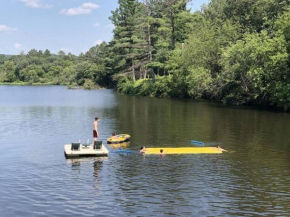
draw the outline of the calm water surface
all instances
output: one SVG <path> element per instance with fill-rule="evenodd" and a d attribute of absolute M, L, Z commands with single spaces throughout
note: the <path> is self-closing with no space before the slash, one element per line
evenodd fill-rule
<path fill-rule="evenodd" d="M 157 216 L 290 216 L 290 114 L 261 111 L 248 108 L 230 107 L 202 101 L 148 98 L 117 95 L 112 90 L 69 90 L 64 87 L 48 86 L 41 87 L 35 86 L 0 86 L 0 142 L 1 146 L 0 159 L 0 216 Z M 100 116 L 100 137 L 105 142 L 112 132 L 127 133 L 132 136 L 132 140 L 124 149 L 137 150 L 132 154 L 109 153 L 109 157 L 66 160 L 63 153 L 64 143 L 92 140 L 92 124 L 95 116 Z M 177 147 L 190 146 L 191 139 L 219 144 L 230 152 L 220 155 L 206 155 L 140 156 L 137 152 L 140 146 L 153 147 Z M 111 150 L 121 147 L 106 146 Z"/>

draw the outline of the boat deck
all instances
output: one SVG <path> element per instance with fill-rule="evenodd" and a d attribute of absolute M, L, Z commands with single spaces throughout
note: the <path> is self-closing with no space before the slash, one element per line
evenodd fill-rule
<path fill-rule="evenodd" d="M 66 144 L 64 147 L 65 156 L 69 158 L 72 157 L 81 157 L 98 156 L 107 156 L 109 152 L 105 146 L 103 144 L 101 149 L 94 149 L 92 144 L 88 146 L 86 145 L 81 144 L 79 150 L 71 150 L 71 144 Z"/>

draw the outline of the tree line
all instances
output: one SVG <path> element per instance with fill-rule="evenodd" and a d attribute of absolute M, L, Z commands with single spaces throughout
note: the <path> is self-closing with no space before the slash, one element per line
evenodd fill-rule
<path fill-rule="evenodd" d="M 22 81 L 34 83 L 45 83 L 77 85 L 88 87 L 95 85 L 106 87 L 115 87 L 121 92 L 127 94 L 161 97 L 200 98 L 238 105 L 244 104 L 276 107 L 290 110 L 290 0 L 212 0 L 199 11 L 191 12 L 190 8 L 191 0 L 118 0 L 119 7 L 112 12 L 110 19 L 115 26 L 113 38 L 110 42 L 95 46 L 85 53 L 78 56 L 61 52 L 56 55 L 51 54 L 48 50 L 44 52 L 33 50 L 27 53 L 14 56 L 0 56 L 0 82 L 9 82 Z"/>
<path fill-rule="evenodd" d="M 106 70 L 102 63 L 98 60 L 93 60 L 92 53 L 97 49 L 99 50 L 106 45 L 104 44 L 100 46 L 91 48 L 87 53 L 77 56 L 70 53 L 66 54 L 62 51 L 59 51 L 58 54 L 52 54 L 48 49 L 44 51 L 32 49 L 26 55 L 22 52 L 18 55 L 0 55 L 0 83 L 26 84 L 43 84 L 66 85 L 70 87 L 75 87 L 82 86 L 88 89 L 91 89 L 97 87 L 110 87 L 112 83 L 110 72 Z"/>

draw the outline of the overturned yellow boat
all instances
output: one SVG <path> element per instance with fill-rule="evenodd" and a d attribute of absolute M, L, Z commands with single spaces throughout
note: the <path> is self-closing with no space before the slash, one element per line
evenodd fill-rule
<path fill-rule="evenodd" d="M 120 134 L 118 135 L 117 135 L 113 137 L 108 138 L 107 141 L 108 144 L 115 144 L 127 142 L 130 140 L 130 135 L 128 134 Z"/>
<path fill-rule="evenodd" d="M 176 148 L 168 147 L 161 147 L 159 148 L 146 148 L 145 154 L 220 154 L 227 151 L 223 149 L 215 147 L 180 147 Z M 162 150 L 164 151 L 161 151 Z"/>

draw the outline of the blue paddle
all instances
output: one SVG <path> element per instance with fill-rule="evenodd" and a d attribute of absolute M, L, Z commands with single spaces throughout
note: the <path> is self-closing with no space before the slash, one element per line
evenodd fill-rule
<path fill-rule="evenodd" d="M 129 150 L 116 150 L 109 153 L 127 153 L 125 154 L 129 153 L 133 153 L 133 151 Z"/>
<path fill-rule="evenodd" d="M 215 146 L 220 144 L 221 143 L 213 142 L 210 143 L 206 142 L 207 143 L 203 142 L 194 140 L 191 140 L 191 144 L 193 145 L 205 147 L 203 146 Z"/>
<path fill-rule="evenodd" d="M 198 146 L 203 146 L 206 144 L 204 142 L 193 140 L 191 140 L 191 144 Z"/>

